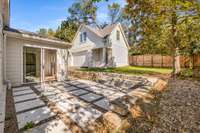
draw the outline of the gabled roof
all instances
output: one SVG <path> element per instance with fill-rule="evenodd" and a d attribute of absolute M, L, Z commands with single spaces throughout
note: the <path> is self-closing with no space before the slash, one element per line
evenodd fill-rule
<path fill-rule="evenodd" d="M 124 39 L 127 46 L 129 49 L 129 45 L 125 35 L 122 27 L 120 23 L 116 24 L 109 25 L 107 26 L 102 29 L 96 28 L 90 27 L 92 26 L 82 24 L 79 28 L 72 42 L 74 42 L 74 41 L 78 34 L 80 30 L 84 27 L 86 28 L 101 38 L 105 38 L 105 37 L 110 35 L 117 25 L 118 26 L 119 26 Z"/>

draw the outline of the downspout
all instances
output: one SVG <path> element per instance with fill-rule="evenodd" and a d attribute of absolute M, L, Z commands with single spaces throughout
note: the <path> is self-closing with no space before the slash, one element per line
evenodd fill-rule
<path fill-rule="evenodd" d="M 3 63 L 2 61 L 3 65 L 2 64 L 3 68 L 3 81 L 4 83 L 8 83 L 6 75 L 6 48 L 7 38 L 7 34 L 4 34 L 3 32 Z"/>

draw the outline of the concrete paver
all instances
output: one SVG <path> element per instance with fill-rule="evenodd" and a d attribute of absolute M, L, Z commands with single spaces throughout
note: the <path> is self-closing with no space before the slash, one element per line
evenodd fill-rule
<path fill-rule="evenodd" d="M 102 97 L 102 96 L 92 93 L 91 93 L 84 95 L 80 96 L 81 99 L 83 99 L 88 102 L 91 102 L 98 99 Z"/>
<path fill-rule="evenodd" d="M 71 91 L 70 93 L 77 96 L 85 94 L 89 93 L 88 92 L 88 91 L 80 89 L 80 90 Z"/>
<path fill-rule="evenodd" d="M 34 93 L 33 90 L 29 89 L 25 89 L 27 90 L 19 91 L 14 91 L 13 94 L 14 96 L 21 95 L 25 94 Z"/>
<path fill-rule="evenodd" d="M 34 92 L 33 94 L 29 94 L 25 95 L 17 96 L 14 97 L 14 101 L 17 102 L 23 101 L 31 99 L 38 98 L 40 96 L 37 96 Z"/>
<path fill-rule="evenodd" d="M 94 102 L 95 105 L 105 110 L 110 110 L 109 105 L 110 107 L 109 101 L 109 99 L 108 101 L 105 97 L 104 99 L 102 99 L 96 102 Z"/>
<path fill-rule="evenodd" d="M 53 112 L 52 113 L 48 107 L 42 107 L 37 109 L 36 109 L 22 113 L 18 114 L 17 116 L 18 126 L 20 129 L 24 127 L 27 123 L 28 122 L 32 122 L 36 124 L 41 121 L 46 119 L 55 115 Z"/>
<path fill-rule="evenodd" d="M 16 112 L 18 112 L 26 110 L 37 107 L 42 106 L 46 105 L 45 104 L 44 102 L 38 99 L 33 100 L 20 103 L 16 103 L 15 106 Z"/>
<path fill-rule="evenodd" d="M 48 122 L 36 127 L 25 132 L 23 133 L 72 133 L 70 129 L 71 128 L 67 126 L 60 120 L 55 120 Z"/>
<path fill-rule="evenodd" d="M 68 86 L 70 87 L 64 87 L 64 91 L 71 91 L 79 89 L 79 88 L 72 86 Z"/>
<path fill-rule="evenodd" d="M 13 88 L 13 91 L 21 91 L 29 89 L 28 90 L 31 88 L 28 86 L 23 86 L 21 87 Z"/>

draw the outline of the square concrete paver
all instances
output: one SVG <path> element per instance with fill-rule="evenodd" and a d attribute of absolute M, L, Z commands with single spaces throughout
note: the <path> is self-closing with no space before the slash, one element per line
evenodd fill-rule
<path fill-rule="evenodd" d="M 88 102 L 91 102 L 98 99 L 102 97 L 103 96 L 92 93 L 91 93 L 84 95 L 80 96 L 80 98 Z"/>
<path fill-rule="evenodd" d="M 67 126 L 60 120 L 54 120 L 49 122 L 48 122 L 36 127 L 25 132 L 23 133 L 72 133 L 68 126 Z"/>
<path fill-rule="evenodd" d="M 102 99 L 96 102 L 94 102 L 95 105 L 105 110 L 110 110 L 109 107 L 110 103 L 109 102 L 105 97 L 104 99 Z"/>
<path fill-rule="evenodd" d="M 31 88 L 28 86 L 25 86 L 21 87 L 13 88 L 13 91 L 21 91 L 29 89 L 28 90 Z"/>
<path fill-rule="evenodd" d="M 74 85 L 80 88 L 86 88 L 90 86 L 86 84 L 81 83 L 77 85 Z"/>
<path fill-rule="evenodd" d="M 29 94 L 25 95 L 17 96 L 14 97 L 14 101 L 17 102 L 23 101 L 31 99 L 38 98 L 38 97 L 34 92 L 33 94 Z"/>
<path fill-rule="evenodd" d="M 64 87 L 64 91 L 71 91 L 79 89 L 79 88 L 72 86 L 68 87 Z"/>
<path fill-rule="evenodd" d="M 70 93 L 77 96 L 85 94 L 89 93 L 88 92 L 88 91 L 80 89 L 80 90 L 71 91 Z"/>
<path fill-rule="evenodd" d="M 27 90 L 19 91 L 14 91 L 13 94 L 14 96 L 27 94 L 32 93 L 34 93 L 33 90 L 29 89 L 25 89 Z"/>
<path fill-rule="evenodd" d="M 84 129 L 87 129 L 87 126 L 93 124 L 94 121 L 99 118 L 102 114 L 101 112 L 89 106 L 90 107 L 83 108 L 79 108 L 76 112 L 72 113 L 72 112 L 67 113 L 71 119 L 77 123 L 78 125 Z"/>
<path fill-rule="evenodd" d="M 16 103 L 15 106 L 16 112 L 18 112 L 30 109 L 37 107 L 43 106 L 46 104 L 44 102 L 39 99 L 35 99 L 35 100 L 28 101 L 20 103 Z"/>
<path fill-rule="evenodd" d="M 27 112 L 21 113 L 17 115 L 18 126 L 20 129 L 24 127 L 25 126 L 27 122 L 32 122 L 36 124 L 43 120 L 47 119 L 55 115 L 53 112 L 52 113 L 48 107 L 40 107 L 42 108 L 35 109 Z"/>

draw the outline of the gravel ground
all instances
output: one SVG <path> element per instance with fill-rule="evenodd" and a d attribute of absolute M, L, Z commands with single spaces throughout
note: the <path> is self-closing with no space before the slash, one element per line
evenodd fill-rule
<path fill-rule="evenodd" d="M 195 133 L 199 133 L 200 131 L 200 81 L 186 80 L 170 80 L 169 83 L 169 90 L 165 93 L 162 96 L 160 102 L 160 113 L 158 116 L 159 120 L 154 128 L 155 133 L 156 132 L 166 132 Z"/>
<path fill-rule="evenodd" d="M 170 79 L 169 81 L 169 85 L 167 90 L 161 94 L 157 94 L 156 98 L 155 99 L 152 103 L 147 105 L 143 105 L 143 111 L 145 112 L 143 117 L 133 121 L 134 126 L 132 128 L 129 132 L 142 133 L 196 133 L 200 133 L 200 81 L 197 81 L 189 79 L 182 80 L 180 79 L 175 79 L 177 80 Z"/>

